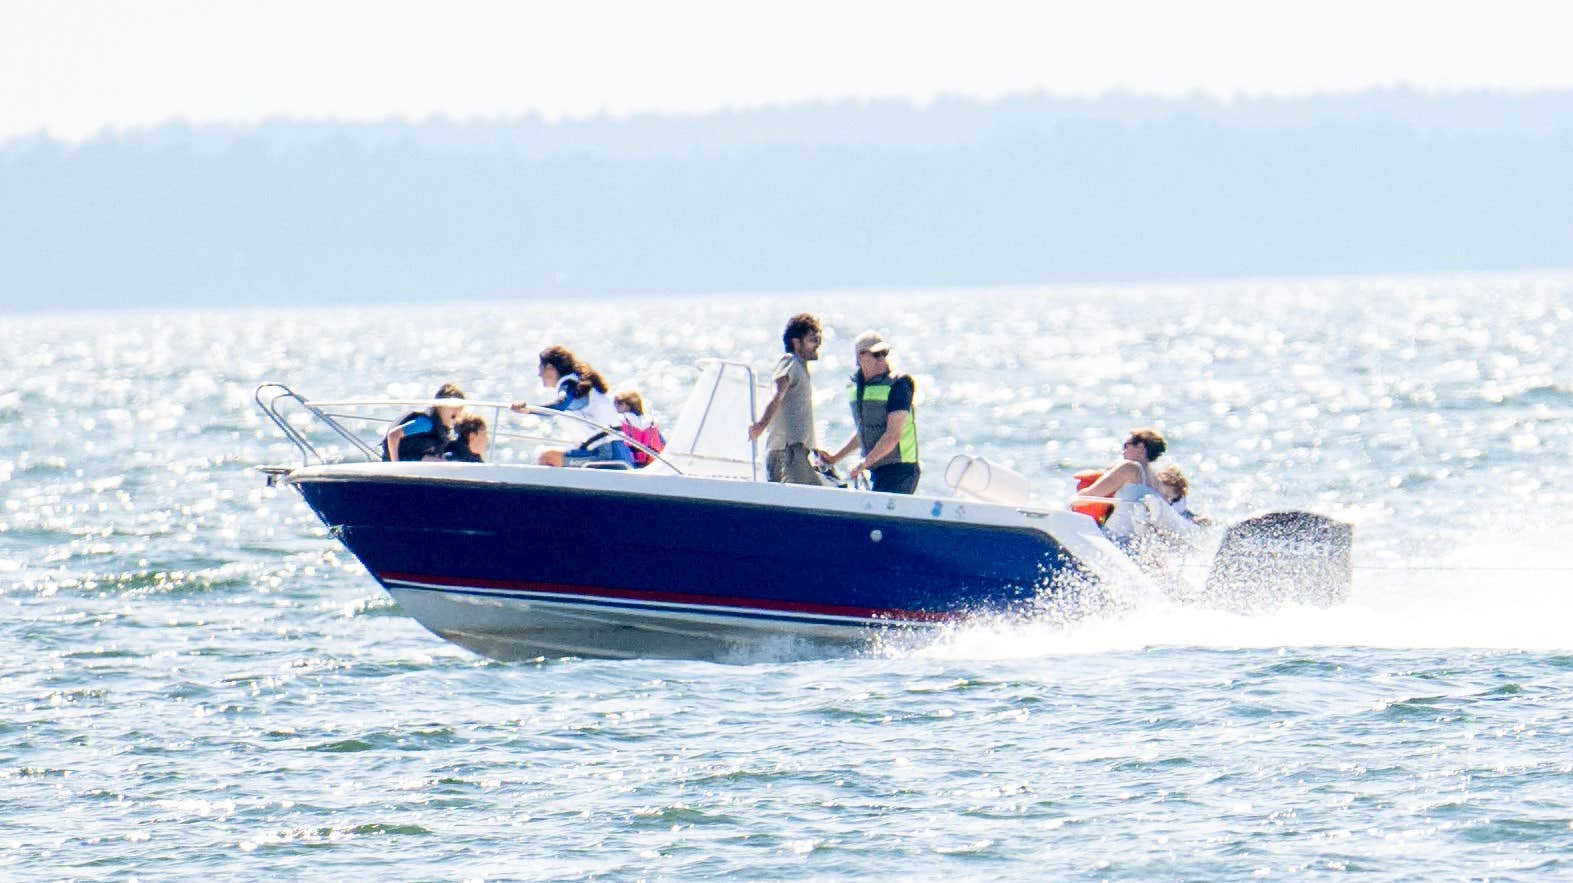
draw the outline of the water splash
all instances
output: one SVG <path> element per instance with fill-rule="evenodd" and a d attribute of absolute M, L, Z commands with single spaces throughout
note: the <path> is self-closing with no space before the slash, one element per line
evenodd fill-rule
<path fill-rule="evenodd" d="M 981 619 L 953 628 L 925 643 L 902 646 L 896 652 L 941 659 L 1012 659 L 1142 651 L 1163 646 L 1227 650 L 1299 647 L 1353 647 L 1395 649 L 1456 649 L 1513 651 L 1557 651 L 1573 649 L 1573 595 L 1565 590 L 1573 570 L 1557 551 L 1555 533 L 1534 536 L 1491 535 L 1433 558 L 1357 568 L 1349 602 L 1327 607 L 1290 603 L 1272 611 L 1244 613 L 1185 603 L 1151 593 L 1125 594 L 1126 604 L 1077 617 L 1054 615 L 1008 619 Z"/>

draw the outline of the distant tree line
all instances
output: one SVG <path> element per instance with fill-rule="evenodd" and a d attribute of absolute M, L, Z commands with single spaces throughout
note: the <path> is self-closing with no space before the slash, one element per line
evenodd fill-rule
<path fill-rule="evenodd" d="M 546 122 L 332 124 L 279 121 L 244 129 L 174 126 L 101 137 L 76 146 L 33 137 L 0 145 L 0 310 L 76 307 L 411 301 L 857 286 L 920 286 L 1573 266 L 1573 94 L 1432 96 L 1405 91 L 1352 96 L 1220 103 L 1114 97 L 1090 102 L 1030 96 L 995 102 L 826 104 L 712 115 Z"/>

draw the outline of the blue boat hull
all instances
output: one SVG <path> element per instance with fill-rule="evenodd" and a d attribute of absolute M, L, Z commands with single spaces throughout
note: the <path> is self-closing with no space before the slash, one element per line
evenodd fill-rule
<path fill-rule="evenodd" d="M 417 619 L 444 637 L 496 658 L 560 655 L 716 657 L 733 645 L 787 635 L 815 642 L 866 641 L 871 627 L 936 625 L 975 615 L 1021 610 L 1058 586 L 1060 577 L 1078 571 L 1073 557 L 1045 531 L 944 519 L 937 500 L 931 518 L 898 517 L 890 512 L 833 510 L 822 507 L 642 492 L 641 478 L 611 475 L 597 487 L 361 475 L 291 480 L 332 532 Z"/>

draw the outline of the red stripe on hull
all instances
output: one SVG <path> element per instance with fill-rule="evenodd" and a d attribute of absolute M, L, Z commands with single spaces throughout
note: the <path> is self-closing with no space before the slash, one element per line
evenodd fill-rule
<path fill-rule="evenodd" d="M 709 607 L 726 607 L 860 618 L 918 622 L 944 622 L 959 621 L 965 618 L 963 614 L 909 610 L 888 610 L 816 604 L 769 599 L 720 596 L 523 581 L 447 577 L 391 572 L 377 573 L 378 580 L 419 583 L 466 588 L 541 592 L 550 594 L 581 595 L 613 599 L 668 603 Z"/>

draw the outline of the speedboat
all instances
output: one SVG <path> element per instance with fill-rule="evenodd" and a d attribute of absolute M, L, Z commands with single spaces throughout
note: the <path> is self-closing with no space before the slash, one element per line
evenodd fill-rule
<path fill-rule="evenodd" d="M 965 479 L 953 496 L 899 496 L 864 489 L 774 484 L 761 480 L 761 453 L 745 436 L 761 387 L 748 365 L 716 360 L 704 364 L 663 451 L 645 468 L 552 468 L 529 461 L 530 444 L 569 443 L 599 429 L 572 414 L 533 408 L 519 415 L 502 402 L 465 400 L 467 409 L 492 414 L 495 462 L 382 462 L 375 446 L 391 416 L 410 406 L 456 402 L 313 401 L 276 382 L 258 387 L 256 403 L 303 455 L 299 465 L 261 467 L 270 480 L 291 486 L 407 614 L 438 636 L 488 657 L 506 660 L 553 657 L 732 659 L 758 654 L 867 648 L 891 637 L 941 628 L 981 616 L 1030 616 L 1048 607 L 1107 594 L 1111 586 L 1151 586 L 1154 577 L 1108 540 L 1093 519 L 1065 508 L 1034 506 Z M 1251 533 L 1240 561 L 1286 557 L 1312 562 L 1320 574 L 1348 568 L 1348 545 L 1325 535 L 1330 520 L 1297 512 L 1298 522 Z"/>

